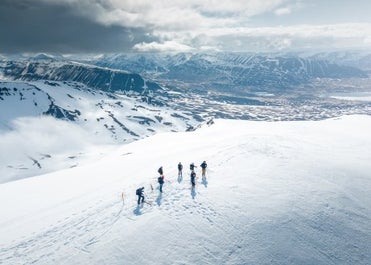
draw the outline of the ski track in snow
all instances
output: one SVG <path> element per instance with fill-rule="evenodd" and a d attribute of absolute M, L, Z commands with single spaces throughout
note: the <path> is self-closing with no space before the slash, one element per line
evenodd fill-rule
<path fill-rule="evenodd" d="M 73 213 L 62 220 L 58 220 L 54 225 L 45 228 L 44 232 L 38 233 L 34 233 L 31 238 L 27 238 L 9 247 L 4 248 L 0 248 L 0 264 L 4 263 L 15 258 L 22 264 L 48 263 L 52 261 L 51 257 L 57 252 L 62 249 L 74 249 L 80 252 L 86 253 L 90 253 L 93 245 L 98 243 L 103 236 L 109 232 L 119 219 L 126 219 L 130 222 L 138 220 L 142 215 L 147 214 L 153 211 L 162 211 L 160 213 L 179 220 L 187 213 L 191 214 L 196 213 L 206 219 L 212 224 L 213 222 L 212 218 L 218 215 L 216 210 L 210 206 L 206 206 L 191 197 L 201 197 L 204 186 L 198 178 L 197 186 L 192 196 L 193 191 L 190 187 L 189 177 L 183 176 L 181 183 L 175 180 L 167 181 L 164 185 L 164 194 L 160 193 L 156 184 L 152 183 L 154 190 L 147 194 L 146 199 L 151 205 L 146 204 L 142 207 L 137 207 L 135 197 L 125 198 L 125 202 L 117 196 L 112 197 L 107 201 L 100 201 L 99 204 L 84 209 L 80 212 Z M 129 194 L 132 191 L 123 191 Z M 131 225 L 128 222 L 126 226 Z"/>
<path fill-rule="evenodd" d="M 75 248 L 84 252 L 89 252 L 88 247 L 93 244 L 98 242 L 100 237 L 107 233 L 108 229 L 114 225 L 123 213 L 123 206 L 118 202 L 112 201 L 108 203 L 102 203 L 94 207 L 92 206 L 79 213 L 74 213 L 62 220 L 60 220 L 53 226 L 46 228 L 45 231 L 8 248 L 0 249 L 0 256 L 4 257 L 0 261 L 5 261 L 14 257 L 23 257 L 32 256 L 28 260 L 24 260 L 23 262 L 32 264 L 53 255 L 57 251 L 63 247 Z M 93 230 L 96 231 L 96 235 L 92 236 L 88 233 Z"/>

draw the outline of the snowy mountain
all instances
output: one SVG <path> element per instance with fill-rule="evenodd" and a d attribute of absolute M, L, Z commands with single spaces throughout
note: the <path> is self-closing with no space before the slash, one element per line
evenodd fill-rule
<path fill-rule="evenodd" d="M 215 120 L 214 124 L 192 132 L 162 133 L 118 147 L 100 159 L 85 165 L 41 176 L 0 184 L 0 264 L 20 264 L 246 264 L 370 264 L 371 224 L 371 165 L 369 161 L 371 154 L 371 116 L 345 116 L 340 118 L 320 121 L 262 122 L 227 120 Z M 204 159 L 208 164 L 206 179 L 201 179 L 199 166 L 196 170 L 198 177 L 195 191 L 190 189 L 188 165 L 193 161 L 198 166 Z M 135 189 L 141 186 L 145 187 L 148 204 L 137 208 Z M 156 178 L 158 166 L 163 166 L 165 175 L 164 193 L 160 194 L 157 188 Z M 178 179 L 176 166 L 180 160 L 184 165 L 183 179 Z"/>
<path fill-rule="evenodd" d="M 89 62 L 100 66 L 134 71 L 146 76 L 150 75 L 160 80 L 175 80 L 191 84 L 204 84 L 207 89 L 217 88 L 226 90 L 235 87 L 252 87 L 256 89 L 274 89 L 291 88 L 300 84 L 309 83 L 312 79 L 319 78 L 348 78 L 353 77 L 364 78 L 368 75 L 360 69 L 342 64 L 338 64 L 314 57 L 302 57 L 291 55 L 275 55 L 232 53 L 216 53 L 214 54 L 179 54 L 175 55 L 131 54 L 108 55 Z"/>
<path fill-rule="evenodd" d="M 141 92 L 145 89 L 145 83 L 142 77 L 137 74 L 119 70 L 115 70 L 88 65 L 74 62 L 55 60 L 49 57 L 45 58 L 43 54 L 42 57 L 35 57 L 31 60 L 19 61 L 5 61 L 0 64 L 0 70 L 5 78 L 9 78 L 14 80 L 31 81 L 45 80 L 58 81 L 70 81 L 79 82 L 84 84 L 91 88 L 95 88 L 100 90 L 107 91 L 127 90 Z"/>
<path fill-rule="evenodd" d="M 174 110 L 163 105 L 159 106 L 147 103 L 147 98 L 140 95 L 128 95 L 106 92 L 89 88 L 81 83 L 71 82 L 39 81 L 32 82 L 12 81 L 0 81 L 0 156 L 2 163 L 0 170 L 1 182 L 37 175 L 59 169 L 77 166 L 91 158 L 96 159 L 111 149 L 113 144 L 131 142 L 160 132 L 171 131 L 185 131 L 196 127 L 199 123 L 192 114 Z M 101 154 L 95 154 L 90 151 L 91 145 L 100 145 L 102 149 Z"/>
<path fill-rule="evenodd" d="M 358 68 L 370 73 L 371 69 L 371 52 L 367 51 L 339 51 L 337 52 L 329 52 L 317 53 L 313 55 L 309 56 L 312 58 L 322 60 L 326 60 L 332 63 L 350 66 Z"/>

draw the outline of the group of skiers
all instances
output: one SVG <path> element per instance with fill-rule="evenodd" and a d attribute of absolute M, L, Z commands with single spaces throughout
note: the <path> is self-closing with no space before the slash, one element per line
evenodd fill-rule
<path fill-rule="evenodd" d="M 195 168 L 198 167 L 193 164 L 195 163 L 191 163 L 190 166 L 191 173 L 190 176 L 190 180 L 192 187 L 192 189 L 194 189 L 196 184 L 196 177 Z M 164 178 L 164 171 L 162 165 L 158 170 L 159 175 L 158 180 L 159 186 L 159 190 L 162 194 L 163 190 Z M 137 200 L 138 205 L 145 202 L 144 201 L 144 187 L 143 187 L 136 189 L 136 194 L 138 197 L 138 202 Z M 206 178 L 206 171 L 207 165 L 206 161 L 203 161 L 200 166 L 202 171 L 201 170 L 202 178 Z M 183 169 L 183 165 L 180 161 L 178 164 L 178 179 L 182 179 L 183 175 L 182 173 Z"/>

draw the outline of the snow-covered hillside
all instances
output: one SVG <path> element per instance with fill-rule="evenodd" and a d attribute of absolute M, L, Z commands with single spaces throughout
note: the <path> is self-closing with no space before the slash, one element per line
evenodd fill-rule
<path fill-rule="evenodd" d="M 113 144 L 128 142 L 149 136 L 158 132 L 171 131 L 184 131 L 198 124 L 189 113 L 175 111 L 164 106 L 154 106 L 143 101 L 140 95 L 125 95 L 118 93 L 110 93 L 91 89 L 79 83 L 43 81 L 32 82 L 12 81 L 0 81 L 0 161 L 0 183 L 7 181 L 41 174 L 59 169 L 77 166 L 91 158 L 95 159 L 110 150 Z M 92 151 L 92 145 L 100 145 L 100 152 Z"/>
<path fill-rule="evenodd" d="M 0 184 L 0 264 L 235 264 L 371 264 L 371 225 L 371 160 L 371 116 L 345 116 L 340 118 L 321 121 L 279 122 L 259 122 L 216 120 L 214 124 L 192 132 L 174 132 L 162 133 L 124 145 L 94 163 L 41 176 Z M 209 163 L 206 181 L 201 180 L 199 166 L 197 170 L 198 178 L 195 191 L 190 190 L 188 165 L 193 162 L 199 165 L 204 159 Z M 135 188 L 145 186 L 150 205 L 136 206 Z M 164 166 L 166 182 L 163 195 L 158 194 L 156 180 L 158 166 Z M 177 179 L 176 166 L 180 160 L 186 166 L 182 181 Z"/>

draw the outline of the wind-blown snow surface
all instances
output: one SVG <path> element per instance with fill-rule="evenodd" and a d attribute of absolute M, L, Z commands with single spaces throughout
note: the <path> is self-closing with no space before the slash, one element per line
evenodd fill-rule
<path fill-rule="evenodd" d="M 346 116 L 341 118 L 321 121 L 285 122 L 259 122 L 216 120 L 214 125 L 186 133 L 163 133 L 122 146 L 115 152 L 93 164 L 17 181 L 0 184 L 0 264 L 371 264 L 371 162 L 371 116 Z M 198 165 L 204 160 L 208 161 L 207 181 L 202 182 L 198 166 L 198 181 L 195 192 L 190 191 L 188 164 L 193 161 Z M 137 208 L 135 190 L 142 185 L 146 187 L 148 199 L 152 204 Z M 164 194 L 160 197 L 156 185 L 157 168 L 162 165 L 165 172 Z M 180 160 L 186 165 L 183 180 L 177 180 L 176 165 Z M 121 196 L 123 191 L 125 200 L 124 205 Z M 156 190 L 151 191 L 151 183 Z"/>

